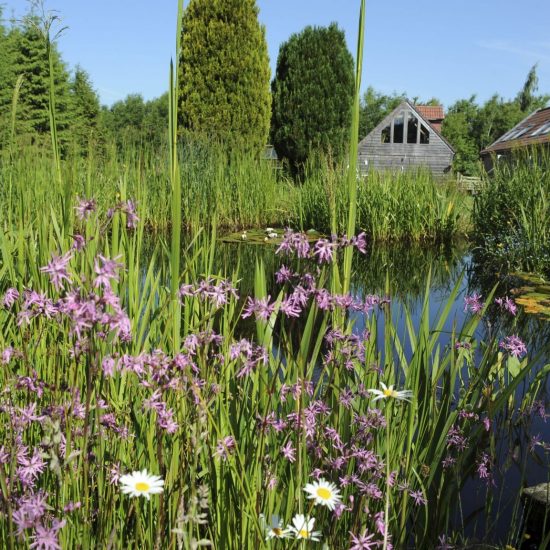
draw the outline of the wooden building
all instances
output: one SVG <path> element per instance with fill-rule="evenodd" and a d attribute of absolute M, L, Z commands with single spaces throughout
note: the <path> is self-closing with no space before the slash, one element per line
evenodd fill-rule
<path fill-rule="evenodd" d="M 422 106 L 416 106 L 404 100 L 393 112 L 388 115 L 359 143 L 358 160 L 358 169 L 364 174 L 371 170 L 404 170 L 424 166 L 429 168 L 435 176 L 442 176 L 450 171 L 454 153 L 454 149 L 439 132 L 444 115 L 442 107 Z"/>
<path fill-rule="evenodd" d="M 488 147 L 481 151 L 481 157 L 486 170 L 490 173 L 495 162 L 509 158 L 514 150 L 526 148 L 533 146 L 548 147 L 550 150 L 550 106 L 536 111 L 524 119 Z"/>

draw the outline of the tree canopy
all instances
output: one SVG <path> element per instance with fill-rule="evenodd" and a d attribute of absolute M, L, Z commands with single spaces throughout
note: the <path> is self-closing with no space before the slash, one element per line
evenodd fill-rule
<path fill-rule="evenodd" d="M 31 11 L 19 24 L 12 23 L 9 28 L 0 24 L 0 120 L 5 131 L 0 133 L 0 147 L 5 143 L 11 131 L 11 117 L 15 108 L 15 135 L 20 143 L 39 144 L 49 142 L 50 121 L 49 116 L 49 102 L 50 71 L 48 55 L 48 41 L 43 21 Z M 99 101 L 97 95 L 93 89 L 88 75 L 79 67 L 71 77 L 54 41 L 50 41 L 49 45 L 52 58 L 57 132 L 62 148 L 74 143 L 80 146 L 86 146 L 90 131 L 97 125 L 99 110 Z M 19 92 L 14 95 L 18 82 L 20 82 Z"/>

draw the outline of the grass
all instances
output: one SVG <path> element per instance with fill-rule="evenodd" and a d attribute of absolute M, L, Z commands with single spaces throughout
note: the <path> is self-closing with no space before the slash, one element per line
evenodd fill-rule
<path fill-rule="evenodd" d="M 243 229 L 289 226 L 305 230 L 313 228 L 326 234 L 347 231 L 348 204 L 344 171 L 321 159 L 309 167 L 303 182 L 295 185 L 281 170 L 275 170 L 267 163 L 246 156 L 233 158 L 217 148 L 205 148 L 196 144 L 183 147 L 179 156 L 178 172 L 181 183 L 181 212 L 183 228 L 194 233 L 203 225 L 216 226 L 220 232 L 239 231 Z M 0 205 L 6 213 L 18 213 L 17 217 L 25 223 L 33 220 L 37 212 L 54 210 L 57 214 L 62 215 L 61 203 L 66 192 L 72 197 L 93 197 L 103 210 L 120 201 L 120 190 L 123 185 L 128 195 L 138 202 L 142 219 L 149 231 L 167 232 L 172 224 L 172 213 L 168 205 L 172 205 L 170 155 L 157 151 L 129 149 L 120 153 L 109 147 L 101 155 L 93 152 L 90 156 L 71 155 L 61 161 L 63 186 L 52 179 L 51 153 L 46 149 L 17 148 L 18 154 L 11 161 L 7 153 L 0 159 L 0 177 L 5 184 L 0 191 Z M 373 174 L 357 181 L 356 231 L 365 231 L 373 241 L 449 242 L 469 233 L 470 197 L 458 192 L 452 184 L 436 183 L 428 173 Z M 13 225 L 13 219 L 4 219 L 2 224 Z M 67 212 L 72 224 L 75 212 Z"/>
<path fill-rule="evenodd" d="M 492 174 L 485 178 L 485 183 L 480 194 L 476 197 L 473 217 L 474 231 L 481 261 L 495 266 L 505 272 L 518 271 L 530 271 L 550 277 L 550 154 L 547 148 L 515 152 L 510 159 L 498 161 Z"/>

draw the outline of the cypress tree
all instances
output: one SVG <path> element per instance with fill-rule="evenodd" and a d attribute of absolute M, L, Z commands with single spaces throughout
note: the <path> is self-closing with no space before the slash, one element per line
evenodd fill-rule
<path fill-rule="evenodd" d="M 256 0 L 191 0 L 183 15 L 182 28 L 182 50 L 179 62 L 180 74 L 180 109 L 181 125 L 186 131 L 219 141 L 229 148 L 243 148 L 258 151 L 267 143 L 271 101 L 269 86 L 270 70 L 264 27 L 259 24 Z"/>
<path fill-rule="evenodd" d="M 342 158 L 349 138 L 349 128 L 351 121 L 351 110 L 354 88 L 354 62 L 345 42 L 344 33 L 334 23 L 327 27 L 306 27 L 302 32 L 293 35 L 280 47 L 275 76 L 272 85 L 273 104 L 272 119 L 272 140 L 279 157 L 287 159 L 295 170 L 305 163 L 312 149 L 331 154 L 335 159 Z"/>

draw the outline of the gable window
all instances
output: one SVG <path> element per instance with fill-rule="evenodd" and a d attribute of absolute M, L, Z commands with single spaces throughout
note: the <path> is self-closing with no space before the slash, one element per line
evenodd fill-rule
<path fill-rule="evenodd" d="M 391 123 L 383 129 L 381 135 L 381 142 L 384 143 L 390 143 L 391 141 Z"/>
<path fill-rule="evenodd" d="M 430 133 L 428 129 L 425 125 L 421 124 L 420 131 L 420 138 L 419 143 L 422 144 L 429 144 Z"/>
<path fill-rule="evenodd" d="M 412 113 L 408 113 L 407 124 L 407 144 L 416 144 L 417 142 L 418 124 L 418 120 Z"/>
<path fill-rule="evenodd" d="M 389 124 L 382 129 L 381 134 L 381 143 L 388 143 L 400 144 L 404 143 L 411 144 L 429 144 L 430 140 L 430 131 L 428 127 L 421 123 L 419 118 L 413 112 L 408 112 L 403 110 L 398 113 Z"/>
<path fill-rule="evenodd" d="M 403 143 L 404 130 L 405 116 L 405 112 L 401 111 L 398 116 L 394 118 L 393 123 L 393 143 Z"/>

